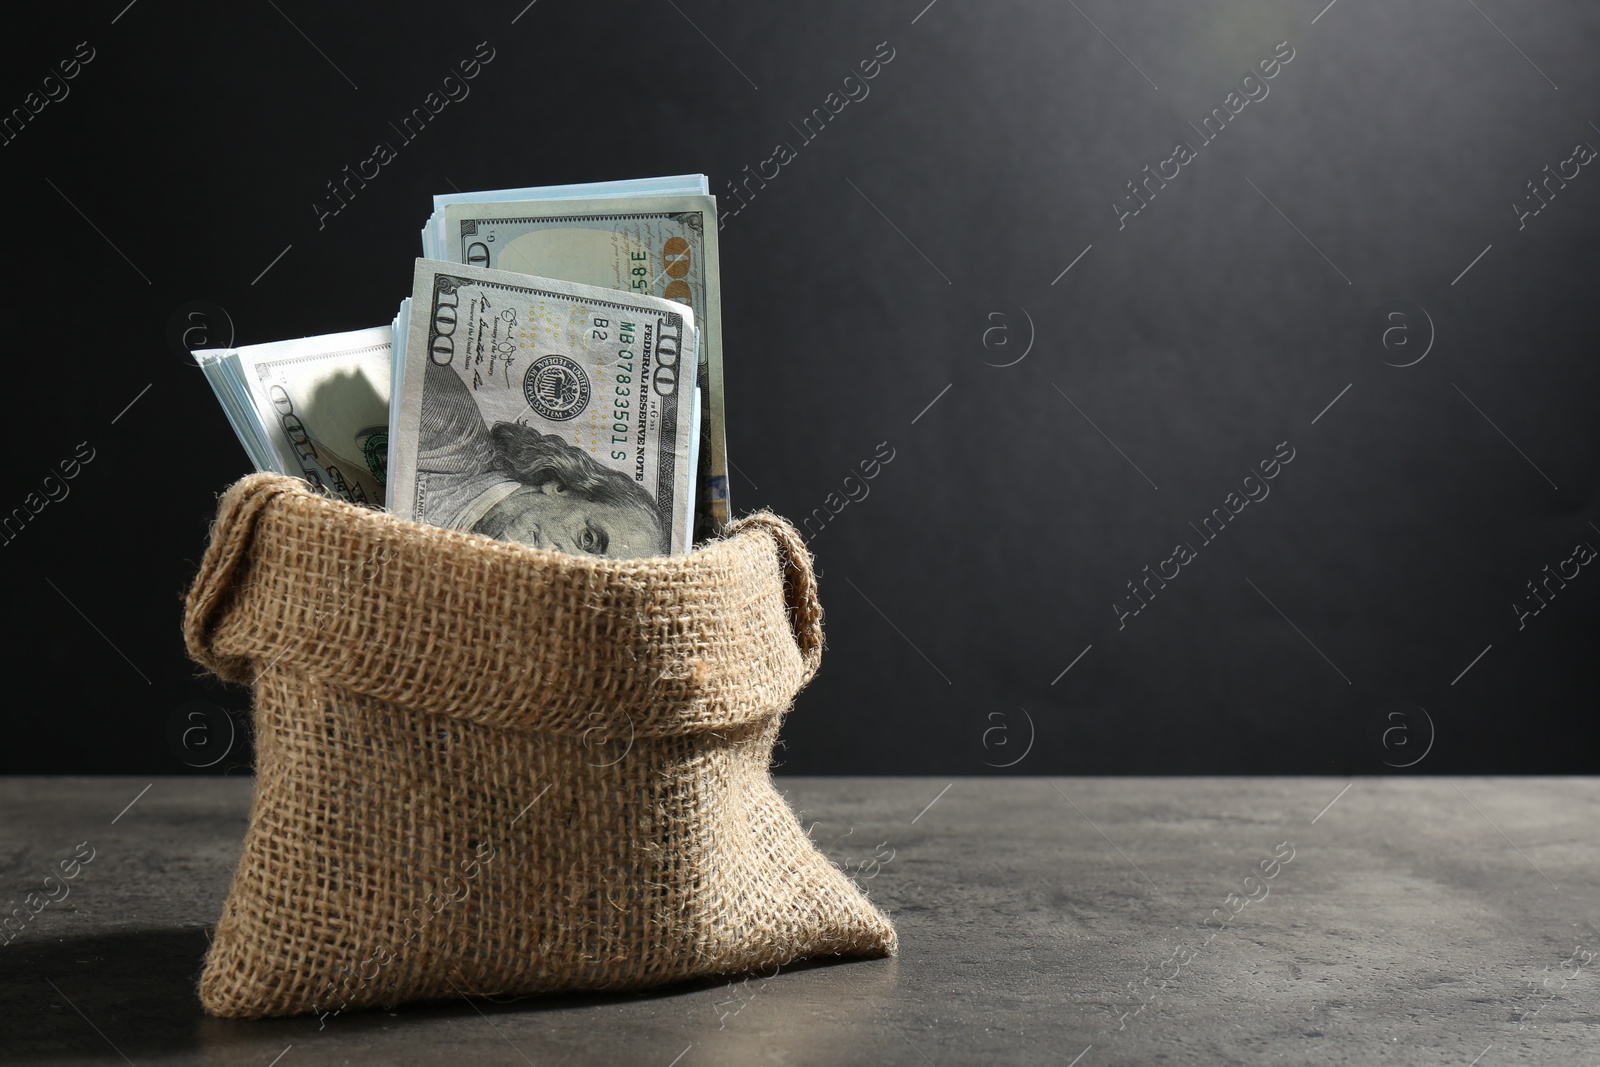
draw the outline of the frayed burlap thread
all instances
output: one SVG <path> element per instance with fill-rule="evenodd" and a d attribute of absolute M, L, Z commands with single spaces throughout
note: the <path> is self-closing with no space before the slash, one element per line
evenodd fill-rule
<path fill-rule="evenodd" d="M 328 1012 L 437 997 L 641 988 L 702 976 L 767 968 L 809 956 L 893 954 L 897 939 L 891 923 L 811 842 L 769 776 L 780 720 L 819 665 L 822 620 L 808 551 L 790 523 L 765 512 L 738 521 L 726 536 L 680 556 L 611 561 L 550 552 L 410 522 L 319 496 L 298 479 L 262 474 L 243 478 L 223 495 L 206 553 L 186 603 L 185 638 L 192 657 L 224 679 L 253 686 L 257 782 L 244 847 L 198 986 L 204 1009 L 221 1017 L 256 1017 Z"/>

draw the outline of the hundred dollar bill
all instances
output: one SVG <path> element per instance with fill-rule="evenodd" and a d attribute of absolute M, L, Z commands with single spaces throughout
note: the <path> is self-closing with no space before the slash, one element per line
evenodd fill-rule
<path fill-rule="evenodd" d="M 696 379 L 701 391 L 700 449 L 697 469 L 695 539 L 722 532 L 730 518 L 725 434 L 722 347 L 720 329 L 720 274 L 715 197 L 707 195 L 653 195 L 444 203 L 428 242 L 435 257 L 465 264 L 562 279 L 682 302 L 693 308 L 700 334 Z"/>
<path fill-rule="evenodd" d="M 303 477 L 320 489 L 347 502 L 376 506 L 384 504 L 391 370 L 391 327 L 376 328 L 227 349 L 195 351 L 195 356 L 256 467 Z"/>
<path fill-rule="evenodd" d="M 556 550 L 617 558 L 667 554 L 685 550 L 691 532 L 695 322 L 691 308 L 671 301 L 559 280 L 430 260 L 417 260 L 393 417 L 393 463 L 389 509 L 400 517 Z"/>
<path fill-rule="evenodd" d="M 433 212 L 422 232 L 424 258 L 446 258 L 436 251 L 445 243 L 443 210 L 448 204 L 520 202 L 550 200 L 709 194 L 709 178 L 703 174 L 677 175 L 559 185 L 552 185 L 463 192 L 458 190 L 433 196 Z"/>

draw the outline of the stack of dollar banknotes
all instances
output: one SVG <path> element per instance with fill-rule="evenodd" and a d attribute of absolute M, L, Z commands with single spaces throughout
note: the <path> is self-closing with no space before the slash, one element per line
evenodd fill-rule
<path fill-rule="evenodd" d="M 724 430 L 716 205 L 704 174 L 436 196 L 408 297 L 390 326 L 194 353 L 256 469 L 296 475 L 341 500 L 385 509 L 402 518 L 561 551 L 617 558 L 681 553 L 726 527 L 729 508 Z"/>

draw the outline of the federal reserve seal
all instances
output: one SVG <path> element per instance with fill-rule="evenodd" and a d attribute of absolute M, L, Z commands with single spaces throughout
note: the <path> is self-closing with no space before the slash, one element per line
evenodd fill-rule
<path fill-rule="evenodd" d="M 386 471 L 388 440 L 388 429 L 386 424 L 364 428 L 358 431 L 354 438 L 369 472 L 380 482 L 386 481 Z"/>
<path fill-rule="evenodd" d="M 523 388 L 526 401 L 536 414 L 553 421 L 569 420 L 580 414 L 588 404 L 591 395 L 590 384 L 586 373 L 578 363 L 562 355 L 549 354 L 533 362 L 525 374 Z"/>

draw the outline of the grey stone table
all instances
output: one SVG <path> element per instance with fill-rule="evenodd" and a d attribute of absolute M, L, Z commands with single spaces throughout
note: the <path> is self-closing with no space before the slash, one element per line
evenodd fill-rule
<path fill-rule="evenodd" d="M 898 959 L 794 966 L 777 975 L 702 982 L 644 994 L 526 998 L 506 1003 L 460 1000 L 344 1014 L 320 1027 L 311 1017 L 242 1023 L 203 1016 L 193 988 L 244 834 L 251 781 L 240 779 L 0 779 L 0 902 L 9 913 L 63 861 L 85 856 L 65 898 L 45 906 L 0 948 L 0 1063 L 218 1064 L 287 1067 L 315 1064 L 613 1064 L 688 1067 L 704 1064 L 1427 1064 L 1600 1064 L 1600 783 L 1589 779 L 779 779 L 821 847 L 896 918 L 902 946 Z"/>

